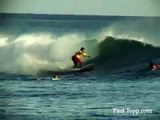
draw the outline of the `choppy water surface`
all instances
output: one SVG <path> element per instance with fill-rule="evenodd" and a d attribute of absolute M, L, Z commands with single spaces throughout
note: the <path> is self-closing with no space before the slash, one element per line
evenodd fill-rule
<path fill-rule="evenodd" d="M 130 79 L 121 79 L 115 75 L 109 76 L 105 75 L 101 76 L 97 75 L 93 75 L 89 73 L 85 74 L 77 75 L 71 75 L 61 76 L 62 80 L 54 80 L 50 77 L 39 77 L 29 76 L 15 75 L 1 74 L 0 87 L 1 90 L 0 95 L 0 115 L 5 119 L 43 119 L 106 119 L 135 119 L 158 118 L 160 110 L 160 106 L 158 103 L 160 99 L 159 92 L 160 88 L 159 77 L 153 78 L 152 76 L 151 78 L 147 77 L 143 79 L 138 79 L 134 78 Z M 146 109 L 152 109 L 152 113 L 138 113 L 137 115 L 125 112 L 124 114 L 113 113 L 113 108 L 117 108 Z"/>

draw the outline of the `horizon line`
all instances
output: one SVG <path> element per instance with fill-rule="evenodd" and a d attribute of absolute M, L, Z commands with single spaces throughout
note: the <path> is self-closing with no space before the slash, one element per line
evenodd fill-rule
<path fill-rule="evenodd" d="M 156 18 L 160 17 L 160 16 L 153 16 L 139 15 L 135 16 L 137 15 L 107 15 L 93 14 L 67 14 L 63 13 L 65 14 L 61 13 L 14 13 L 4 12 L 0 12 L 0 14 L 17 14 L 21 15 L 25 14 L 40 15 L 52 15 L 67 16 L 90 16 L 105 17 L 150 17 L 148 18 L 152 17 L 156 17 Z"/>

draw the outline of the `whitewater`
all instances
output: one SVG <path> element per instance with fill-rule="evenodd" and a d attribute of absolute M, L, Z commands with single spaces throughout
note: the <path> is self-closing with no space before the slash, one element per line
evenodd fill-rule
<path fill-rule="evenodd" d="M 122 20 L 122 18 L 116 22 L 114 19 L 111 21 L 79 21 L 78 22 L 74 21 L 61 21 L 31 20 L 7 20 L 1 22 L 0 43 L 0 57 L 1 55 L 0 64 L 0 71 L 3 72 L 17 73 L 26 74 L 35 74 L 41 69 L 56 69 L 60 68 L 63 69 L 72 66 L 71 56 L 82 46 L 86 47 L 87 51 L 91 54 L 92 58 L 96 57 L 98 55 L 99 45 L 106 37 L 111 36 L 119 39 L 134 40 L 139 41 L 145 44 L 148 43 L 155 46 L 159 46 L 159 34 L 157 33 L 159 30 L 159 24 L 155 26 L 155 22 L 159 22 L 155 18 L 151 19 L 152 18 L 134 18 L 133 20 L 130 18 Z M 104 48 L 104 52 L 106 51 Z"/>

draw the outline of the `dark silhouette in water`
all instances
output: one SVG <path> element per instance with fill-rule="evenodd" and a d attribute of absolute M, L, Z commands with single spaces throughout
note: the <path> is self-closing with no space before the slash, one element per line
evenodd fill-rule
<path fill-rule="evenodd" d="M 151 70 L 160 70 L 160 64 L 155 64 L 152 60 L 151 62 L 150 60 L 148 69 Z"/>
<path fill-rule="evenodd" d="M 153 61 L 149 61 L 149 65 L 148 69 L 151 70 L 152 70 L 154 65 Z"/>

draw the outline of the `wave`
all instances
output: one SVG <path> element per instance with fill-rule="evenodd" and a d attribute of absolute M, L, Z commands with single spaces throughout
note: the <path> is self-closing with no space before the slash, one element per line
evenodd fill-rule
<path fill-rule="evenodd" d="M 85 36 L 78 34 L 75 33 L 71 34 L 65 34 L 61 36 L 57 36 L 53 34 L 49 33 L 33 33 L 31 34 L 23 34 L 15 38 L 11 37 L 4 36 L 0 38 L 0 57 L 1 55 L 0 64 L 0 72 L 14 73 L 23 74 L 36 74 L 39 70 L 48 69 L 50 70 L 63 69 L 73 66 L 73 64 L 71 60 L 71 56 L 83 46 L 86 47 L 92 56 L 95 56 L 96 51 L 96 45 L 94 42 L 90 42 L 88 48 L 85 40 Z"/>
<path fill-rule="evenodd" d="M 85 47 L 87 52 L 92 56 L 92 59 L 85 61 L 88 59 L 84 59 L 85 62 L 90 63 L 95 63 L 97 71 L 102 71 L 107 72 L 125 68 L 146 62 L 150 59 L 159 57 L 160 48 L 152 45 L 141 42 L 137 40 L 122 39 L 118 39 L 113 37 L 106 37 L 103 41 L 99 42 L 100 41 L 96 39 L 90 40 L 86 40 L 85 36 L 77 34 L 68 34 L 61 36 L 55 36 L 52 34 L 41 34 L 43 33 L 37 34 L 32 34 L 25 34 L 18 37 L 13 40 L 10 38 L 4 37 L 0 38 L 0 57 L 1 55 L 0 64 L 0 72 L 5 72 L 23 74 L 36 74 L 40 70 L 46 69 L 50 70 L 63 69 L 70 67 L 73 65 L 71 58 L 75 51 L 79 50 L 80 47 Z"/>
<path fill-rule="evenodd" d="M 81 47 L 85 47 L 87 52 L 92 56 L 91 60 L 84 59 L 85 62 L 91 62 L 95 64 L 98 71 L 104 71 L 106 72 L 115 70 L 144 63 L 144 61 L 147 61 L 151 58 L 158 58 L 159 49 L 156 45 L 160 45 L 159 40 L 159 35 L 158 31 L 160 30 L 159 23 L 159 18 L 139 18 L 129 17 L 122 19 L 114 19 L 99 21 L 58 21 L 50 20 L 50 21 L 38 19 L 36 20 L 25 19 L 20 20 L 14 19 L 8 19 L 1 22 L 0 27 L 2 28 L 0 31 L 0 72 L 5 72 L 23 74 L 36 74 L 39 70 L 48 69 L 56 70 L 57 69 L 64 69 L 73 66 L 73 64 L 71 60 L 71 56 Z M 113 37 L 106 37 L 111 36 Z"/>
<path fill-rule="evenodd" d="M 159 40 L 160 36 L 158 32 L 159 30 L 160 32 L 160 25 L 159 18 L 152 18 L 154 17 L 148 18 L 139 17 L 141 18 L 132 17 L 134 18 L 130 17 L 132 18 L 128 18 L 121 20 L 113 22 L 108 26 L 102 28 L 102 29 L 98 36 L 99 40 L 103 40 L 108 36 L 112 36 L 121 39 L 131 39 L 136 40 L 142 42 L 148 43 L 156 46 L 159 45 L 160 45 L 160 41 Z"/>
<path fill-rule="evenodd" d="M 149 60 L 159 58 L 160 56 L 160 47 L 156 47 L 150 44 L 145 44 L 147 43 L 140 42 L 137 40 L 122 39 L 118 39 L 108 36 L 110 37 L 107 37 L 102 41 L 98 44 L 99 52 L 99 53 L 97 57 L 89 61 L 90 62 L 95 63 L 96 66 L 98 70 L 107 72 L 116 70 L 120 69 L 124 69 L 129 67 L 131 66 L 135 66 L 140 64 L 147 63 Z"/>

